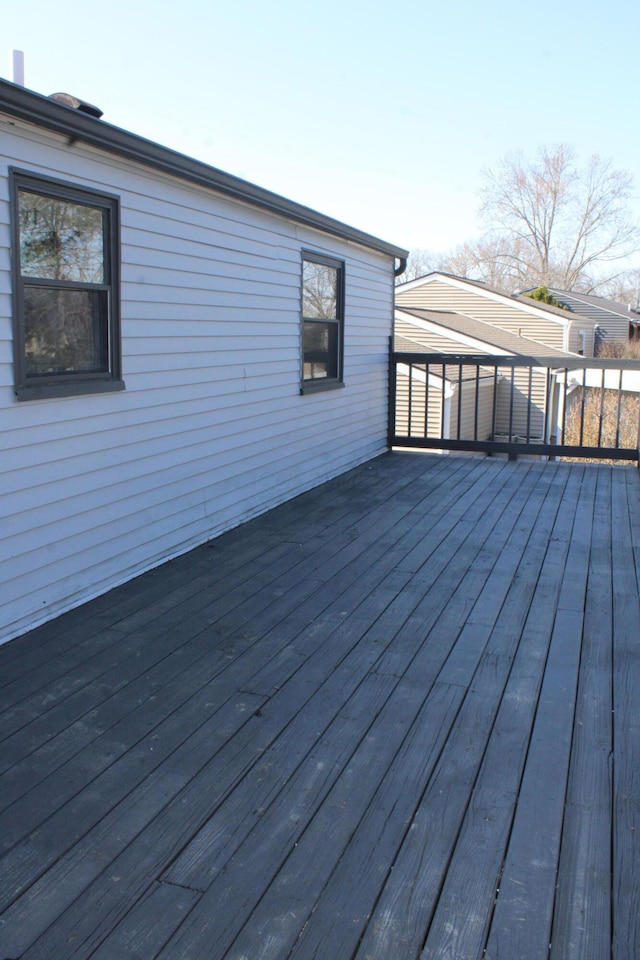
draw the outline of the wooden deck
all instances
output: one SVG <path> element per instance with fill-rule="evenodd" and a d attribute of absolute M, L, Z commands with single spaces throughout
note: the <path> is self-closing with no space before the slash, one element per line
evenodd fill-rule
<path fill-rule="evenodd" d="M 0 960 L 179 960 L 445 960 L 606 960 L 640 957 L 640 476 L 635 468 L 391 453 L 263 516 L 0 649 L 2 687 L 0 804 Z"/>

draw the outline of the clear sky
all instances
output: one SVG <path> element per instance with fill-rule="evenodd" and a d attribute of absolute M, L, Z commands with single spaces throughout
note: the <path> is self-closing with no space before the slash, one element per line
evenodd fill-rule
<path fill-rule="evenodd" d="M 100 106 L 104 120 L 207 162 L 397 244 L 441 251 L 480 234 L 475 215 L 480 170 L 495 164 L 505 153 L 521 150 L 531 155 L 542 145 L 571 143 L 582 158 L 596 152 L 632 173 L 640 188 L 640 68 L 640 3 L 636 0 L 436 0 L 410 0 L 395 3 L 358 0 L 180 0 L 114 0 L 102 5 L 74 0 L 31 0 L 4 10 L 1 17 L 0 76 L 13 79 L 12 50 L 25 51 L 25 86 L 40 93 L 68 92 Z"/>

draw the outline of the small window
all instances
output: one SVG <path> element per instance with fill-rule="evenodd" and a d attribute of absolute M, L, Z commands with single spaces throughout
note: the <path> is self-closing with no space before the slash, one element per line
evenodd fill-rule
<path fill-rule="evenodd" d="M 339 385 L 342 380 L 342 354 L 344 310 L 344 263 L 312 253 L 303 256 L 302 315 L 303 364 L 302 369 L 303 390 Z"/>
<path fill-rule="evenodd" d="M 14 254 L 14 328 L 16 394 L 20 400 L 73 395 L 121 389 L 125 386 L 120 379 L 118 205 L 117 199 L 41 178 L 14 172 L 12 178 Z"/>

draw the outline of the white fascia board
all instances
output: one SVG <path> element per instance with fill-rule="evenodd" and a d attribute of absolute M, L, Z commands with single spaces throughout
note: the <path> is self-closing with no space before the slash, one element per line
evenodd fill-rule
<path fill-rule="evenodd" d="M 640 393 L 640 372 L 633 370 L 622 370 L 622 381 L 620 377 L 620 370 L 605 370 L 604 385 L 605 389 L 616 391 L 620 388 L 623 392 Z M 584 386 L 594 388 L 602 388 L 603 384 L 602 375 L 604 370 L 588 368 L 584 372 Z M 571 384 L 575 387 L 583 387 L 583 370 L 578 371 L 569 371 L 567 379 L 568 389 L 571 389 Z M 566 373 L 561 369 L 555 372 L 559 382 L 564 383 Z"/>
<path fill-rule="evenodd" d="M 437 272 L 433 272 L 422 277 L 396 285 L 396 291 L 401 292 L 408 291 L 439 279 L 445 279 L 445 275 L 441 274 Z"/>
<path fill-rule="evenodd" d="M 464 346 L 469 346 L 491 355 L 515 356 L 515 353 L 497 347 L 492 344 L 452 330 L 444 325 L 418 318 L 396 307 L 395 311 L 399 318 L 421 329 L 439 336 L 444 336 Z"/>

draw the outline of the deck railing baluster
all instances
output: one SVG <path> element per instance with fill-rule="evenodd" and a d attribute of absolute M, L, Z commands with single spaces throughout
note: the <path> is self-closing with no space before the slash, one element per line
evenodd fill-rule
<path fill-rule="evenodd" d="M 580 433 L 579 445 L 583 447 L 584 435 L 584 424 L 586 400 L 586 367 L 582 372 L 581 404 Z"/>
<path fill-rule="evenodd" d="M 429 414 L 429 397 L 430 375 L 430 364 L 425 364 L 425 374 L 426 378 L 425 387 L 425 412 L 424 419 L 425 427 L 424 434 L 425 438 L 429 436 L 429 422 L 428 418 Z"/>
<path fill-rule="evenodd" d="M 533 368 L 529 365 L 528 384 L 527 409 L 526 438 L 526 443 L 530 443 L 531 423 L 531 410 L 533 403 L 532 393 L 533 375 Z"/>
<path fill-rule="evenodd" d="M 478 437 L 478 423 L 479 401 L 479 396 L 480 368 L 479 364 L 476 368 L 475 385 L 475 395 L 474 418 L 474 441 L 477 441 Z"/>
<path fill-rule="evenodd" d="M 640 462 L 640 406 L 639 402 L 637 442 L 629 437 L 630 424 L 626 399 L 640 401 L 640 362 L 577 357 L 558 368 L 553 357 L 480 356 L 476 355 L 394 351 L 392 346 L 390 357 L 390 385 L 389 436 L 391 445 L 419 448 L 509 454 L 513 459 L 522 451 L 522 439 L 526 444 L 528 454 L 553 459 L 558 456 Z M 475 367 L 473 399 L 473 439 L 462 439 L 462 405 L 465 367 Z M 534 400 L 534 372 L 544 371 L 546 378 L 545 399 L 537 402 L 544 424 L 542 441 L 538 442 L 531 436 Z M 437 420 L 430 431 L 429 420 L 434 399 L 430 395 L 431 372 L 435 364 L 440 369 L 440 436 L 437 436 Z M 587 417 L 591 392 L 599 391 L 599 412 L 596 444 L 589 440 L 591 427 Z M 572 377 L 571 387 L 579 391 L 580 403 L 569 406 L 569 373 L 580 370 L 580 377 Z M 509 382 L 509 398 L 498 395 L 503 369 Z M 449 402 L 457 392 L 458 407 L 455 427 L 451 422 Z M 524 376 L 518 397 L 515 378 L 518 368 L 529 370 L 526 385 Z M 615 403 L 615 430 L 605 423 L 605 414 Z M 481 388 L 481 380 L 493 381 L 492 398 Z M 618 383 L 608 387 L 607 371 L 618 372 Z M 405 408 L 407 412 L 406 431 L 399 433 L 398 410 L 403 424 Z M 424 402 L 418 407 L 418 385 L 422 386 L 422 376 L 424 380 Z M 447 384 L 447 367 L 457 367 L 457 375 Z M 508 435 L 499 439 L 498 426 L 503 430 L 508 411 Z M 624 381 L 624 371 L 634 371 L 627 385 Z M 397 366 L 402 365 L 402 395 Z M 521 407 L 519 396 L 526 400 L 526 413 Z M 560 437 L 554 436 L 554 425 L 562 432 Z M 597 370 L 600 374 L 597 387 L 593 382 Z M 482 424 L 489 431 L 489 435 L 481 435 Z M 424 430 L 417 427 L 424 414 Z M 611 392 L 610 403 L 606 393 L 609 388 Z"/>
<path fill-rule="evenodd" d="M 603 368 L 601 379 L 600 415 L 599 419 L 598 438 L 598 447 L 602 446 L 602 437 L 604 421 L 605 407 L 605 371 Z"/>

